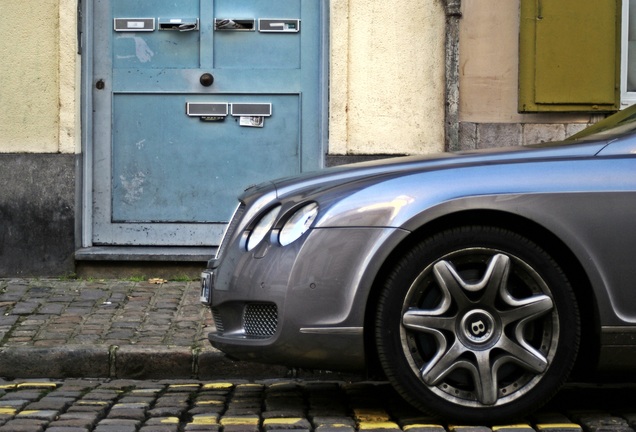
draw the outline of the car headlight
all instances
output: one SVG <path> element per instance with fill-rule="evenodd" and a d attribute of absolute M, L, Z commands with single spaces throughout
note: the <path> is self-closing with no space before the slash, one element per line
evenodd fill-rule
<path fill-rule="evenodd" d="M 256 247 L 267 235 L 271 229 L 275 222 L 277 217 L 280 210 L 280 206 L 277 206 L 268 211 L 265 215 L 262 216 L 258 222 L 251 231 L 248 238 L 247 243 L 247 250 L 250 251 Z"/>
<path fill-rule="evenodd" d="M 279 242 L 283 247 L 290 244 L 299 238 L 310 228 L 318 214 L 318 205 L 315 203 L 310 203 L 297 210 L 287 221 L 281 230 L 279 236 Z"/>

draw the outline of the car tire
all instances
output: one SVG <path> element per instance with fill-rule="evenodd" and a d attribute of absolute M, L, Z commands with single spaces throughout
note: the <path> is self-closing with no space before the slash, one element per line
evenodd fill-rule
<path fill-rule="evenodd" d="M 404 398 L 421 411 L 456 422 L 485 423 L 492 424 L 524 415 L 537 409 L 556 393 L 567 377 L 576 359 L 580 335 L 580 325 L 577 304 L 571 287 L 563 271 L 549 254 L 532 241 L 510 230 L 485 226 L 468 226 L 448 230 L 422 240 L 402 256 L 386 279 L 378 303 L 375 334 L 380 363 L 389 381 Z"/>

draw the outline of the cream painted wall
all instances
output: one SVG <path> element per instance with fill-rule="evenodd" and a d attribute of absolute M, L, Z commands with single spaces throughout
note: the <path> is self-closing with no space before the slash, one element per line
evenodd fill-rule
<path fill-rule="evenodd" d="M 78 136 L 79 122 L 77 88 L 78 82 L 76 36 L 76 0 L 23 0 L 17 1 L 1 0 L 2 4 L 2 18 L 6 25 L 0 26 L 0 58 L 4 59 L 0 66 L 0 105 L 2 109 L 0 116 L 0 153 L 72 153 L 79 150 Z"/>
<path fill-rule="evenodd" d="M 518 89 L 519 21 L 520 0 L 462 0 L 462 17 L 460 21 L 460 121 L 480 123 L 586 123 L 590 121 L 590 115 L 549 113 L 543 114 L 521 114 L 517 113 Z"/>
<path fill-rule="evenodd" d="M 440 151 L 444 148 L 444 56 L 445 20 L 444 9 L 441 0 L 414 1 L 410 0 L 396 0 L 391 2 L 355 0 L 331 0 L 330 45 L 330 113 L 329 154 L 419 154 Z"/>
<path fill-rule="evenodd" d="M 331 0 L 330 117 L 329 153 L 334 154 L 365 154 L 426 153 L 443 150 L 444 135 L 444 43 L 445 17 L 441 0 L 428 0 L 421 2 L 398 0 L 391 2 L 352 0 Z M 4 22 L 23 22 L 29 16 L 29 25 L 5 26 L 0 27 L 0 54 L 5 61 L 0 66 L 0 100 L 3 110 L 0 120 L 0 152 L 53 153 L 71 153 L 80 151 L 79 70 L 76 42 L 76 0 L 22 0 L 18 2 L 2 0 Z"/>

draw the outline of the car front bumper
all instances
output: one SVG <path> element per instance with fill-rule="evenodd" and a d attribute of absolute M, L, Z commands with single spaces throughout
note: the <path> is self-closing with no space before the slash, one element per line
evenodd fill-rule
<path fill-rule="evenodd" d="M 212 264 L 202 277 L 202 301 L 210 303 L 216 328 L 209 336 L 212 345 L 234 358 L 306 368 L 341 370 L 364 369 L 364 324 L 368 295 L 379 266 L 385 257 L 384 245 L 398 241 L 406 235 L 404 231 L 388 228 L 330 228 L 313 230 L 294 244 L 284 247 L 268 244 L 266 249 L 248 252 L 237 247 L 229 249 L 221 260 Z"/>

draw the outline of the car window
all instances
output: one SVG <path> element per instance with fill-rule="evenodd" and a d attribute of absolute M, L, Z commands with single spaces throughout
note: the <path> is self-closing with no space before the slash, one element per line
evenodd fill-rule
<path fill-rule="evenodd" d="M 616 138 L 632 132 L 636 130 L 636 105 L 632 105 L 624 110 L 620 111 L 568 138 L 567 141 L 573 141 L 606 140 Z"/>

